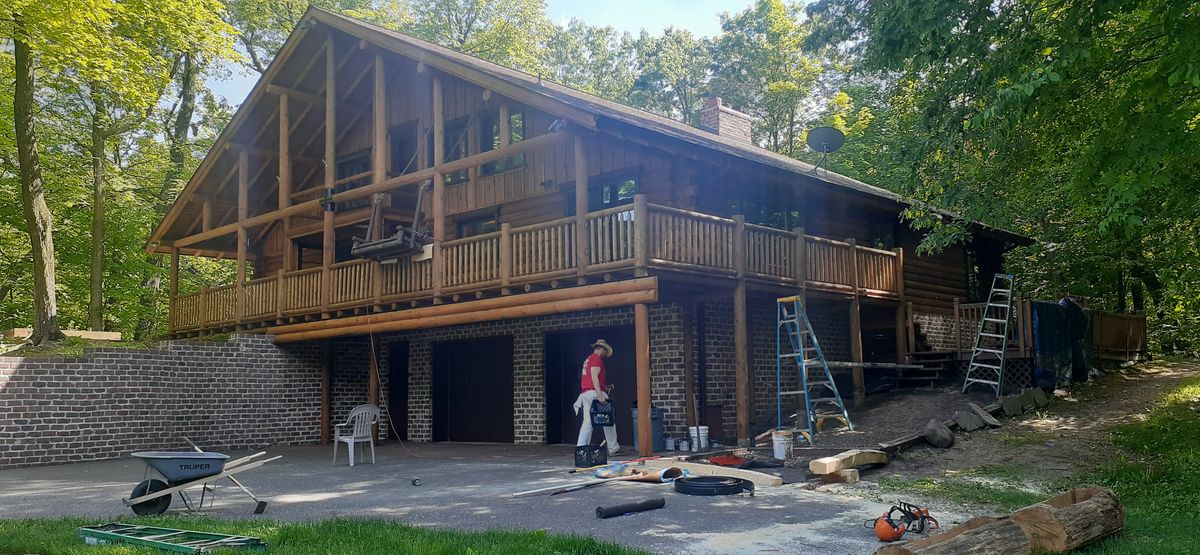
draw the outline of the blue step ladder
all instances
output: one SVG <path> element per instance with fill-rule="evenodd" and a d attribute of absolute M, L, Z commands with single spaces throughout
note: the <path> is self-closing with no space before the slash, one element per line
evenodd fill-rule
<path fill-rule="evenodd" d="M 1015 281 L 1014 274 L 995 274 L 989 295 L 982 314 L 962 390 L 964 394 L 972 384 L 982 384 L 994 389 L 998 399 L 1002 394 L 1010 318 L 1012 306 L 1012 297 Z"/>
<path fill-rule="evenodd" d="M 784 430 L 782 410 L 784 396 L 803 396 L 806 426 L 795 429 L 809 444 L 813 445 L 813 435 L 820 430 L 825 420 L 834 419 L 848 429 L 853 428 L 841 397 L 834 382 L 833 377 L 799 296 L 777 298 L 777 430 Z M 797 368 L 800 388 L 794 391 L 783 391 L 783 368 Z"/>

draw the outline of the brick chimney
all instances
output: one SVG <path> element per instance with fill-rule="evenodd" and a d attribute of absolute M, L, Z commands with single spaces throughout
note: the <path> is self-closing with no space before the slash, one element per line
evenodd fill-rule
<path fill-rule="evenodd" d="M 714 132 L 720 136 L 746 142 L 752 142 L 751 127 L 753 118 L 749 115 L 724 105 L 719 97 L 709 96 L 705 100 L 700 112 L 700 126 L 709 131 Z"/>

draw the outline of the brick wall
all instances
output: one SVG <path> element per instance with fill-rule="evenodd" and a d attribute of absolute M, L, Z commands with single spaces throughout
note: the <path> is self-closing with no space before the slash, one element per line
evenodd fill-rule
<path fill-rule="evenodd" d="M 953 315 L 948 314 L 913 311 L 913 320 L 916 330 L 929 344 L 932 351 L 950 351 L 955 349 L 954 324 Z"/>
<path fill-rule="evenodd" d="M 514 349 L 514 439 L 517 444 L 538 444 L 546 442 L 545 418 L 544 347 L 546 333 L 612 326 L 633 325 L 633 307 L 618 308 L 506 321 L 490 322 L 408 332 L 381 334 L 376 338 L 382 346 L 380 366 L 381 384 L 385 394 L 381 396 L 381 406 L 386 407 L 387 375 L 390 342 L 407 341 L 409 353 L 408 437 L 414 441 L 430 441 L 432 434 L 432 344 L 436 342 L 511 335 Z M 683 388 L 682 320 L 679 305 L 664 303 L 650 306 L 651 377 L 652 405 L 664 411 L 665 433 L 683 436 L 685 415 Z M 335 417 L 343 417 L 350 408 L 367 400 L 368 365 L 366 340 L 361 338 L 338 339 L 334 350 L 337 354 L 332 393 Z"/>
<path fill-rule="evenodd" d="M 235 336 L 225 343 L 182 341 L 165 342 L 155 349 L 89 349 L 81 358 L 34 358 L 0 357 L 0 469 L 119 457 L 138 450 L 182 447 L 182 435 L 209 449 L 257 448 L 269 445 L 312 443 L 319 439 L 320 381 L 323 353 L 320 345 L 276 346 L 264 336 Z"/>

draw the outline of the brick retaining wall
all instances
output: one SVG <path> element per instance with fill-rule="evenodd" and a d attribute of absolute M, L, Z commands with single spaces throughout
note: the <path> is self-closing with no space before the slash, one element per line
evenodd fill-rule
<path fill-rule="evenodd" d="M 155 349 L 104 348 L 88 350 L 80 358 L 34 358 L 0 357 L 0 469 L 120 457 L 137 450 L 175 448 L 184 445 L 179 436 L 187 436 L 206 449 L 256 448 L 271 445 L 312 443 L 319 439 L 320 379 L 323 354 L 320 345 L 276 347 L 266 336 L 236 336 L 224 343 L 185 341 L 165 342 Z"/>

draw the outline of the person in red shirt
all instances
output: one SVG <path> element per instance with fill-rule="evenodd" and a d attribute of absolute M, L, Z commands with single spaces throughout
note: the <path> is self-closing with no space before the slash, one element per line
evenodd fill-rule
<path fill-rule="evenodd" d="M 593 351 L 583 363 L 580 382 L 581 386 L 581 393 L 574 404 L 576 414 L 580 413 L 582 408 L 583 418 L 576 446 L 583 446 L 591 443 L 593 428 L 591 417 L 591 410 L 593 401 L 604 403 L 609 401 L 607 393 L 610 389 L 606 382 L 606 371 L 604 359 L 612 356 L 614 349 L 603 339 L 599 339 L 591 345 Z M 604 426 L 603 429 L 607 443 L 607 448 L 610 455 L 616 454 L 620 449 L 615 426 Z"/>

